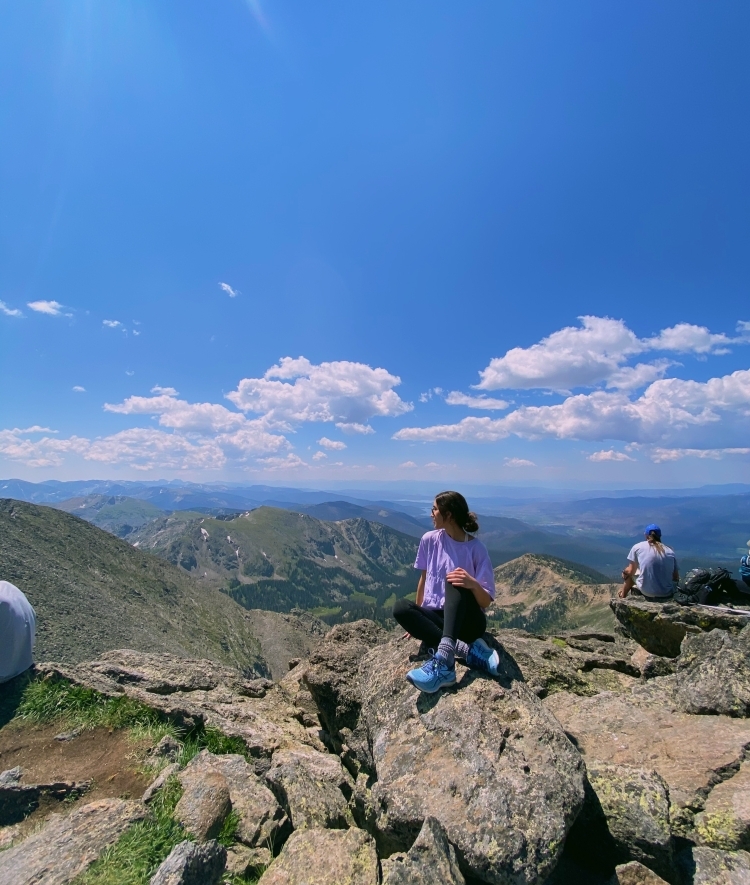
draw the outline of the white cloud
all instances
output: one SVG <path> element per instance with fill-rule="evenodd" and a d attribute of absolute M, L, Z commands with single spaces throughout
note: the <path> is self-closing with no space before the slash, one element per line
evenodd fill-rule
<path fill-rule="evenodd" d="M 319 445 L 328 450 L 343 450 L 347 448 L 346 444 L 342 441 L 331 440 L 326 437 L 323 437 L 317 441 Z"/>
<path fill-rule="evenodd" d="M 438 396 L 442 395 L 443 391 L 442 387 L 437 387 L 429 389 L 425 392 L 421 393 L 419 397 L 419 401 L 423 403 L 427 402 L 432 399 L 433 395 L 437 395 Z"/>
<path fill-rule="evenodd" d="M 275 470 L 296 469 L 309 466 L 307 463 L 294 453 L 290 453 L 284 457 L 278 456 L 274 456 L 258 459 L 260 463 L 263 463 L 268 470 Z"/>
<path fill-rule="evenodd" d="M 139 470 L 150 470 L 156 468 L 187 469 L 214 469 L 223 467 L 227 459 L 220 446 L 211 441 L 201 440 L 195 442 L 179 434 L 173 434 L 149 428 L 134 428 L 91 442 L 82 456 L 87 460 L 113 464 L 125 464 Z"/>
<path fill-rule="evenodd" d="M 733 448 L 702 449 L 679 448 L 669 449 L 655 447 L 648 453 L 651 460 L 657 463 L 680 460 L 687 457 L 694 457 L 704 459 L 721 460 L 727 456 L 743 456 L 750 455 L 750 448 L 743 448 L 739 447 Z"/>
<path fill-rule="evenodd" d="M 81 393 L 86 392 L 84 387 L 79 385 L 77 385 L 72 388 L 73 392 Z"/>
<path fill-rule="evenodd" d="M 225 282 L 220 282 L 219 285 L 222 290 L 229 295 L 230 298 L 235 298 L 240 294 L 239 290 L 234 289 L 231 285 Z"/>
<path fill-rule="evenodd" d="M 491 410 L 504 410 L 508 408 L 510 403 L 504 400 L 496 399 L 485 396 L 474 397 L 455 391 L 448 393 L 445 402 L 449 405 L 466 406 L 474 409 Z"/>
<path fill-rule="evenodd" d="M 320 461 L 328 458 L 328 456 L 325 452 L 321 451 L 317 451 L 312 457 L 312 461 Z"/>
<path fill-rule="evenodd" d="M 132 329 L 132 333 L 134 336 L 138 336 L 142 333 L 139 331 L 134 329 L 133 331 Z"/>
<path fill-rule="evenodd" d="M 395 439 L 414 441 L 438 441 L 492 442 L 514 435 L 526 438 L 574 439 L 595 441 L 616 440 L 632 443 L 672 444 L 699 449 L 723 448 L 740 445 L 750 437 L 750 370 L 740 370 L 729 375 L 700 382 L 677 379 L 664 379 L 653 382 L 638 399 L 631 399 L 625 393 L 599 391 L 567 397 L 562 403 L 550 406 L 524 406 L 501 418 L 469 417 L 458 423 L 421 428 L 404 428 L 393 435 Z"/>
<path fill-rule="evenodd" d="M 127 376 L 132 377 L 135 373 L 134 371 L 126 370 L 125 373 Z"/>
<path fill-rule="evenodd" d="M 632 462 L 636 460 L 625 453 L 613 450 L 602 450 L 593 453 L 587 457 L 589 461 L 596 462 L 623 462 L 627 461 Z"/>
<path fill-rule="evenodd" d="M 491 360 L 489 366 L 480 373 L 481 380 L 477 387 L 484 390 L 549 388 L 559 390 L 582 386 L 590 386 L 606 380 L 627 357 L 641 350 L 637 336 L 626 327 L 624 321 L 583 315 L 581 321 L 583 328 L 566 327 L 528 348 L 513 348 L 502 357 Z"/>
<path fill-rule="evenodd" d="M 714 353 L 727 353 L 727 345 L 736 343 L 736 339 L 732 339 L 723 334 L 713 334 L 705 327 L 684 323 L 680 323 L 672 327 L 661 331 L 658 336 L 644 341 L 644 349 L 676 351 L 674 352 L 703 354 Z"/>
<path fill-rule="evenodd" d="M 738 321 L 737 326 L 737 332 L 743 337 L 750 335 L 750 321 Z"/>
<path fill-rule="evenodd" d="M 16 429 L 0 431 L 0 453 L 11 460 L 17 461 L 31 467 L 38 468 L 59 466 L 63 464 L 65 455 L 71 453 L 80 453 L 86 450 L 88 446 L 88 440 L 76 437 L 62 440 L 57 438 L 43 437 L 37 440 L 25 439 L 20 435 L 48 431 L 48 428 L 32 427 L 25 430 Z"/>
<path fill-rule="evenodd" d="M 33 311 L 53 316 L 57 316 L 62 315 L 63 305 L 53 300 L 40 300 L 38 301 L 30 302 L 26 305 Z"/>
<path fill-rule="evenodd" d="M 122 323 L 118 320 L 111 320 L 105 319 L 103 321 L 103 325 L 109 328 L 117 328 L 122 326 Z"/>
<path fill-rule="evenodd" d="M 750 343 L 750 337 L 747 333 L 750 323 L 741 320 L 737 327 L 740 337 L 732 338 L 722 333 L 712 333 L 705 327 L 681 322 L 650 338 L 640 339 L 622 321 L 604 317 L 582 316 L 581 327 L 565 327 L 527 348 L 513 348 L 502 357 L 492 359 L 488 367 L 481 371 L 477 388 L 487 390 L 510 389 L 541 389 L 566 391 L 579 387 L 594 387 L 605 382 L 609 388 L 636 389 L 662 377 L 671 364 L 666 360 L 629 367 L 625 365 L 632 356 L 651 351 L 667 351 L 700 355 L 726 353 L 729 345 Z"/>
<path fill-rule="evenodd" d="M 400 378 L 389 373 L 384 369 L 347 361 L 331 362 L 314 365 L 302 356 L 296 359 L 285 357 L 261 378 L 247 378 L 240 381 L 237 389 L 226 397 L 240 409 L 263 414 L 268 422 L 284 425 L 305 422 L 334 422 L 343 429 L 358 432 L 353 425 L 365 426 L 368 420 L 375 416 L 390 417 L 401 415 L 411 410 L 414 406 L 401 400 L 392 388 L 400 384 Z"/>
<path fill-rule="evenodd" d="M 537 465 L 534 462 L 529 460 L 514 457 L 512 458 L 504 458 L 504 466 L 509 467 L 533 467 Z"/>
<path fill-rule="evenodd" d="M 402 463 L 398 466 L 401 468 L 408 469 L 416 468 L 417 464 L 413 461 L 407 461 Z"/>
<path fill-rule="evenodd" d="M 174 397 L 178 396 L 178 392 L 175 388 L 171 387 L 165 387 L 158 385 L 153 386 L 150 392 L 154 394 Z"/>
<path fill-rule="evenodd" d="M 631 367 L 623 367 L 616 371 L 607 379 L 606 386 L 611 389 L 634 390 L 642 388 L 656 380 L 663 378 L 669 368 L 676 364 L 669 360 L 663 359 L 650 363 L 640 363 Z"/>
<path fill-rule="evenodd" d="M 18 309 L 13 308 L 9 307 L 6 303 L 0 300 L 0 313 L 12 317 L 21 317 L 23 316 L 22 312 Z"/>
<path fill-rule="evenodd" d="M 375 429 L 368 425 L 357 423 L 347 423 L 337 422 L 335 425 L 338 429 L 347 434 L 355 434 L 366 435 L 375 434 Z"/>

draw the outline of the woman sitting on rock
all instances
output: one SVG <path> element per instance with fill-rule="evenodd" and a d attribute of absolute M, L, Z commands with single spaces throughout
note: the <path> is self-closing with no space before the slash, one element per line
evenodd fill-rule
<path fill-rule="evenodd" d="M 628 555 L 628 564 L 622 573 L 624 583 L 617 596 L 624 598 L 634 589 L 648 601 L 663 602 L 671 598 L 676 584 L 679 580 L 678 564 L 673 550 L 661 542 L 661 528 L 655 524 L 649 524 L 644 531 L 646 540 L 634 545 Z"/>
<path fill-rule="evenodd" d="M 425 533 L 421 539 L 414 568 L 421 570 L 415 603 L 401 599 L 394 605 L 393 617 L 410 634 L 435 651 L 424 665 L 409 672 L 405 678 L 422 691 L 432 693 L 456 683 L 455 657 L 463 658 L 468 666 L 496 675 L 499 664 L 499 655 L 481 639 L 487 627 L 484 611 L 494 599 L 495 589 L 492 567 L 486 547 L 471 535 L 479 529 L 475 514 L 470 512 L 465 498 L 456 491 L 445 491 L 436 496 L 432 510 L 432 519 L 436 530 Z"/>

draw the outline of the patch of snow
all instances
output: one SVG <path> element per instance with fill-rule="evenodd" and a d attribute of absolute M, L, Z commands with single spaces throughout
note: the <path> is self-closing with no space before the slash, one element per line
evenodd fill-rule
<path fill-rule="evenodd" d="M 200 529 L 200 530 L 204 540 L 207 540 L 209 537 L 208 531 L 203 528 Z"/>

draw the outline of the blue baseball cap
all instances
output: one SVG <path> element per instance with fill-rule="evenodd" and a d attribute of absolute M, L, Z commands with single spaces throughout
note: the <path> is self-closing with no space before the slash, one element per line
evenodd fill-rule
<path fill-rule="evenodd" d="M 650 524 L 645 527 L 644 533 L 647 537 L 652 531 L 659 539 L 661 536 L 661 531 L 660 527 L 656 524 Z"/>

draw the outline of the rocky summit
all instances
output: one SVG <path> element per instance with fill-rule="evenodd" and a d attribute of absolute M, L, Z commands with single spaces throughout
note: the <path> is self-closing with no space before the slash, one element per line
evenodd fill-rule
<path fill-rule="evenodd" d="M 694 612 L 678 613 L 685 628 L 676 656 L 658 652 L 674 651 L 675 623 L 668 608 L 618 600 L 612 607 L 622 627 L 617 633 L 578 630 L 545 637 L 510 629 L 487 637 L 499 651 L 502 666 L 495 679 L 457 665 L 457 685 L 436 695 L 422 695 L 403 676 L 420 659 L 418 643 L 364 621 L 336 626 L 279 681 L 248 677 L 236 668 L 203 660 L 131 651 L 111 651 L 88 663 L 38 665 L 39 678 L 82 686 L 109 698 L 128 698 L 152 709 L 187 732 L 211 729 L 232 743 L 229 751 L 203 749 L 183 765 L 178 761 L 180 742 L 168 737 L 150 751 L 152 759 L 172 760 L 140 799 L 77 800 L 73 812 L 50 815 L 35 831 L 22 831 L 14 815 L 0 831 L 0 881 L 23 885 L 40 882 L 75 883 L 96 858 L 147 820 L 164 784 L 178 782 L 182 792 L 172 814 L 181 835 L 151 874 L 151 883 L 259 882 L 264 885 L 417 885 L 440 882 L 462 885 L 637 885 L 746 885 L 750 880 L 750 624 L 708 621 Z M 10 808 L 24 786 L 17 770 L 0 773 L 0 801 Z M 649 622 L 647 646 L 641 644 L 643 622 Z"/>

